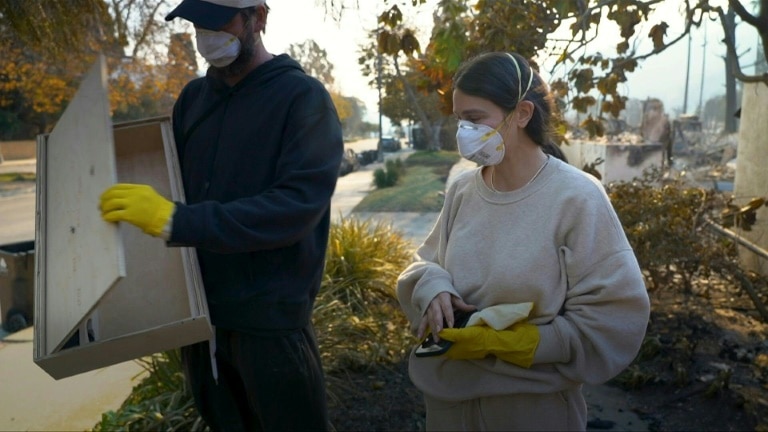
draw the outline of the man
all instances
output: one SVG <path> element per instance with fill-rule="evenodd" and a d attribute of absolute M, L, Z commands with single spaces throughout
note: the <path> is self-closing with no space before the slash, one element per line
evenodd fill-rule
<path fill-rule="evenodd" d="M 184 18 L 195 25 L 198 52 L 210 63 L 206 76 L 189 82 L 174 105 L 173 126 L 187 203 L 170 202 L 145 185 L 118 184 L 103 192 L 101 206 L 104 220 L 130 222 L 151 235 L 165 238 L 170 246 L 196 247 L 216 340 L 182 348 L 185 372 L 200 413 L 211 428 L 220 431 L 255 430 L 322 430 L 328 428 L 324 380 L 311 321 L 313 303 L 321 283 L 330 222 L 330 204 L 344 147 L 338 117 L 327 91 L 287 55 L 271 55 L 262 44 L 269 9 L 263 0 L 183 0 L 165 19 Z"/>

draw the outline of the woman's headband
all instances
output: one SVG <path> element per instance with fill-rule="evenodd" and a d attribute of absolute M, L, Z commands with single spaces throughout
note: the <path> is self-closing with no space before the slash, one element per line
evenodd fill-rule
<path fill-rule="evenodd" d="M 525 92 L 522 91 L 522 84 L 521 80 L 522 80 L 521 70 L 515 56 L 509 53 L 506 54 L 512 59 L 518 74 L 518 88 L 519 94 L 517 103 L 523 100 L 524 97 L 530 89 L 532 82 L 533 73 L 532 69 L 529 64 L 529 78 L 527 86 Z"/>

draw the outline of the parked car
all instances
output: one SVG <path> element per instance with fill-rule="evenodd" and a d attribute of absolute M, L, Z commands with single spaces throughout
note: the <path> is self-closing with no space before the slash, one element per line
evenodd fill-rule
<path fill-rule="evenodd" d="M 401 150 L 401 144 L 399 140 L 393 137 L 389 136 L 382 136 L 380 140 L 380 147 L 381 151 L 388 152 L 393 152 Z"/>
<path fill-rule="evenodd" d="M 358 170 L 360 166 L 358 156 L 353 149 L 349 148 L 345 149 L 339 170 L 339 176 L 343 176 L 351 172 Z"/>
<path fill-rule="evenodd" d="M 358 158 L 359 164 L 363 166 L 376 162 L 378 158 L 378 150 L 373 149 L 371 150 L 365 150 L 359 153 L 358 154 Z"/>

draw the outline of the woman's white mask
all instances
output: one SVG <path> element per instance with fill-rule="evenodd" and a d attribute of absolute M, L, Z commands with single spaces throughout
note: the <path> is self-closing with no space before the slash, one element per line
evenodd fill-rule
<path fill-rule="evenodd" d="M 198 52 L 212 65 L 216 67 L 225 67 L 232 63 L 239 55 L 241 49 L 240 40 L 235 36 L 229 33 L 221 31 L 213 31 L 200 28 L 196 28 L 196 43 Z"/>
<path fill-rule="evenodd" d="M 487 125 L 477 124 L 461 119 L 458 123 L 458 128 L 456 138 L 459 151 L 462 157 L 484 166 L 496 165 L 502 161 L 504 156 L 505 150 L 504 142 L 502 137 L 497 130 Z"/>
<path fill-rule="evenodd" d="M 458 124 L 457 137 L 457 142 L 460 154 L 465 158 L 484 166 L 496 165 L 503 160 L 505 149 L 503 138 L 498 132 L 498 128 L 494 129 L 487 125 L 477 124 L 464 120 L 460 120 Z M 524 92 L 522 88 L 522 77 L 519 65 L 515 57 L 508 53 L 516 69 L 518 80 L 518 98 L 516 106 L 522 101 L 531 87 L 533 75 L 532 68 L 529 72 L 528 82 Z"/>

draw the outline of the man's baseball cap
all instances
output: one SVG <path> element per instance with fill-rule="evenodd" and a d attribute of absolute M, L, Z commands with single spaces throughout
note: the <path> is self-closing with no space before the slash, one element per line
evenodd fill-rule
<path fill-rule="evenodd" d="M 264 4 L 267 0 L 184 0 L 164 18 L 167 22 L 175 18 L 180 17 L 191 22 L 196 26 L 211 30 L 218 30 L 230 21 L 240 9 L 256 6 Z"/>

